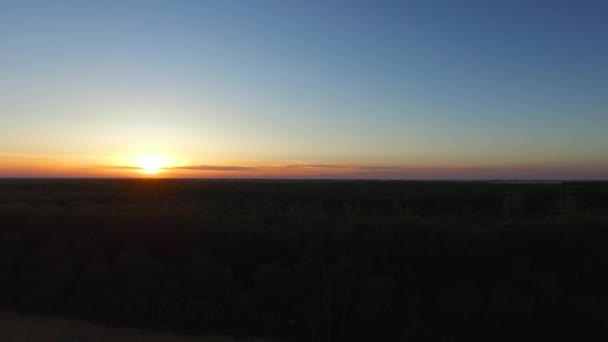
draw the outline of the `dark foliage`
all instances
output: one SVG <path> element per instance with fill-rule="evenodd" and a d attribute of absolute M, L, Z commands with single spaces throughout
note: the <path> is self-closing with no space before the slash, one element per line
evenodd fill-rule
<path fill-rule="evenodd" d="M 6 180 L 0 182 L 0 308 L 20 311 L 64 315 L 117 324 L 196 333 L 221 332 L 239 335 L 271 336 L 296 341 L 510 341 L 526 339 L 596 341 L 608 340 L 608 183 L 522 184 L 387 182 L 130 180 Z"/>

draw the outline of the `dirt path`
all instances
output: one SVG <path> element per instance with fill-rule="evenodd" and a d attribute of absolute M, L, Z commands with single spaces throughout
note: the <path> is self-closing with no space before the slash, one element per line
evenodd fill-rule
<path fill-rule="evenodd" d="M 0 341 L 5 342 L 121 342 L 248 342 L 271 342 L 263 339 L 238 339 L 225 336 L 192 336 L 145 331 L 140 329 L 111 327 L 75 320 L 62 318 L 31 315 L 26 315 L 0 311 Z"/>

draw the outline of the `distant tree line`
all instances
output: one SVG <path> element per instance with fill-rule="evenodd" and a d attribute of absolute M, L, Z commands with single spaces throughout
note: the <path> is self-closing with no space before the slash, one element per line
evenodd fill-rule
<path fill-rule="evenodd" d="M 70 316 L 108 323 L 191 333 L 226 333 L 241 336 L 265 336 L 294 341 L 509 341 L 525 339 L 595 341 L 608 340 L 608 183 L 523 184 L 386 182 L 130 180 L 0 180 L 0 308 L 23 312 Z"/>

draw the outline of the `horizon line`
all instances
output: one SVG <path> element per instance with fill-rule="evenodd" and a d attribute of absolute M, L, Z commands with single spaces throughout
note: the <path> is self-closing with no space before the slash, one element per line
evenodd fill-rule
<path fill-rule="evenodd" d="M 505 183 L 553 183 L 576 182 L 608 182 L 608 178 L 601 178 L 579 179 L 575 178 L 553 179 L 547 179 L 505 178 L 455 178 L 451 179 L 443 178 L 347 178 L 332 178 L 290 177 L 254 177 L 250 178 L 238 177 L 107 177 L 85 176 L 81 177 L 59 176 L 55 177 L 51 176 L 39 177 L 41 176 L 0 176 L 0 181 L 11 180 L 147 180 L 179 180 L 211 180 L 252 181 L 352 181 L 356 182 L 375 181 L 430 182 L 482 182 Z"/>

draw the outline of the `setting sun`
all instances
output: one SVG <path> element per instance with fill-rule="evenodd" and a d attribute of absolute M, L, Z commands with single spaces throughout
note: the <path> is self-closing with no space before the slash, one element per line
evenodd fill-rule
<path fill-rule="evenodd" d="M 155 174 L 160 172 L 163 168 L 167 166 L 163 158 L 159 156 L 141 156 L 137 162 L 137 166 L 141 168 L 144 173 L 149 174 Z"/>

